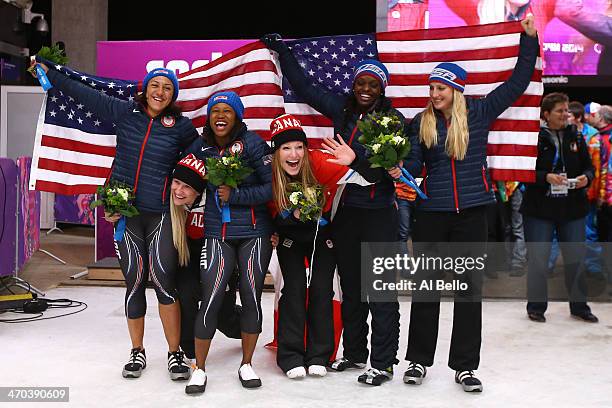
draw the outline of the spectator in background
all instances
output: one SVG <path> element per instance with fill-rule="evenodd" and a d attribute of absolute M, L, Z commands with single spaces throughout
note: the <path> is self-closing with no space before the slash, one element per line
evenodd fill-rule
<path fill-rule="evenodd" d="M 595 102 L 590 102 L 585 105 L 585 120 L 587 124 L 596 129 L 598 129 L 601 119 L 599 112 L 601 105 Z"/>
<path fill-rule="evenodd" d="M 523 200 L 524 184 L 517 182 L 505 182 L 505 195 L 506 227 L 505 234 L 507 245 L 507 255 L 510 266 L 510 276 L 520 276 L 524 275 L 527 262 L 527 250 L 525 245 L 525 241 L 523 223 L 523 218 L 520 209 Z"/>
<path fill-rule="evenodd" d="M 395 183 L 397 204 L 399 213 L 399 241 L 406 242 L 411 238 L 411 219 L 414 208 L 414 204 L 416 197 L 416 192 L 405 184 L 401 182 Z"/>
<path fill-rule="evenodd" d="M 598 243 L 598 236 L 596 224 L 596 217 L 597 207 L 596 203 L 597 195 L 593 187 L 597 188 L 600 172 L 600 144 L 597 129 L 584 122 L 585 113 L 583 105 L 580 102 L 574 101 L 569 104 L 570 114 L 568 120 L 569 124 L 575 125 L 577 129 L 584 137 L 594 170 L 594 178 L 587 192 L 587 198 L 589 202 L 589 211 L 586 217 L 586 243 L 585 268 L 587 273 L 595 277 L 603 277 L 600 258 L 601 252 L 601 247 Z"/>
<path fill-rule="evenodd" d="M 597 226 L 599 234 L 599 240 L 606 243 L 610 242 L 612 235 L 612 163 L 610 160 L 610 136 L 612 132 L 612 107 L 606 105 L 601 107 L 598 113 L 600 117 L 599 127 L 600 149 L 601 153 L 600 178 L 597 188 L 598 192 L 597 203 L 600 208 L 597 215 Z M 608 282 L 612 283 L 612 254 L 609 248 L 609 243 L 603 246 L 603 254 L 604 266 L 608 275 Z"/>
<path fill-rule="evenodd" d="M 541 114 L 545 122 L 540 131 L 538 143 L 538 156 L 536 164 L 536 182 L 527 185 L 521 211 L 524 217 L 525 236 L 528 250 L 528 297 L 527 312 L 530 319 L 537 322 L 544 322 L 548 299 L 546 273 L 546 263 L 549 258 L 554 229 L 556 228 L 562 252 L 565 269 L 565 283 L 568 293 L 571 315 L 588 322 L 598 322 L 597 316 L 593 315 L 586 301 L 587 290 L 585 277 L 580 268 L 584 253 L 585 229 L 585 217 L 588 211 L 585 189 L 593 178 L 593 169 L 584 138 L 579 135 L 575 127 L 567 124 L 569 99 L 564 93 L 552 93 L 542 99 Z M 574 180 L 574 186 L 569 185 L 569 178 Z"/>

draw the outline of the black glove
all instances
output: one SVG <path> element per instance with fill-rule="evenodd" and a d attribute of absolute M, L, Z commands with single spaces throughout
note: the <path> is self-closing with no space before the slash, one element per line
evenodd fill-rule
<path fill-rule="evenodd" d="M 280 35 L 276 33 L 270 33 L 272 34 L 267 34 L 262 37 L 261 40 L 266 46 L 269 49 L 273 51 L 279 52 L 279 53 L 287 48 Z"/>

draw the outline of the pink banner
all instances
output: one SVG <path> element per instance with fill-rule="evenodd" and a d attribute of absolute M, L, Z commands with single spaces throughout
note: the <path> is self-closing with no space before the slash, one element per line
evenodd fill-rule
<path fill-rule="evenodd" d="M 254 40 L 191 40 L 186 41 L 102 41 L 97 43 L 97 75 L 112 78 L 141 81 L 149 70 L 160 67 L 174 69 L 178 74 L 205 64 Z M 102 211 L 97 211 L 96 242 L 96 260 L 115 256 L 112 225 L 104 220 Z"/>
<path fill-rule="evenodd" d="M 182 40 L 180 41 L 101 41 L 97 43 L 97 75 L 113 78 L 128 80 L 142 80 L 147 72 L 155 68 L 162 67 L 175 70 L 178 74 L 206 64 L 235 49 L 254 40 Z"/>

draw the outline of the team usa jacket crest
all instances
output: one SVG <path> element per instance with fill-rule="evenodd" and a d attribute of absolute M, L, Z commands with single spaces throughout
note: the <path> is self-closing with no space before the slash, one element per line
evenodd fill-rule
<path fill-rule="evenodd" d="M 236 189 L 232 189 L 229 201 L 231 216 L 231 222 L 223 224 L 220 211 L 215 203 L 215 192 L 217 188 L 211 183 L 207 183 L 206 194 L 206 204 L 204 208 L 204 234 L 206 238 L 227 239 L 238 239 L 259 237 L 269 235 L 272 229 L 271 220 L 266 205 L 272 198 L 271 152 L 269 147 L 263 139 L 255 133 L 247 130 L 247 126 L 242 123 L 225 149 L 214 145 L 209 145 L 203 137 L 197 138 L 188 149 L 188 153 L 192 153 L 202 160 L 209 158 L 217 158 L 234 154 L 240 155 L 245 166 L 249 167 L 254 170 Z"/>
<path fill-rule="evenodd" d="M 168 211 L 169 207 L 171 176 L 174 168 L 183 151 L 199 136 L 197 132 L 188 118 L 181 116 L 166 116 L 150 117 L 139 103 L 121 100 L 104 94 L 70 79 L 54 70 L 49 69 L 48 78 L 58 89 L 82 101 L 102 118 L 112 121 L 116 126 L 117 146 L 110 179 L 132 186 L 136 192 L 135 205 L 140 211 L 159 213 Z"/>

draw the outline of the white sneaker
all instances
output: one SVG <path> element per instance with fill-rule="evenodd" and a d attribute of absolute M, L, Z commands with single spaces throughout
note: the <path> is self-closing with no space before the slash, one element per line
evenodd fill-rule
<path fill-rule="evenodd" d="M 205 372 L 201 369 L 197 368 L 193 372 L 190 379 L 188 384 L 185 388 L 185 392 L 188 394 L 199 394 L 204 393 L 206 387 L 207 381 L 207 376 Z"/>
<path fill-rule="evenodd" d="M 322 377 L 326 376 L 327 372 L 326 367 L 321 365 L 310 365 L 308 368 L 308 374 L 311 376 L 315 376 Z"/>
<path fill-rule="evenodd" d="M 288 378 L 293 379 L 297 379 L 304 378 L 306 375 L 306 370 L 303 366 L 299 366 L 294 368 L 287 371 L 286 374 Z"/>
<path fill-rule="evenodd" d="M 261 380 L 254 371 L 250 363 L 242 365 L 239 369 L 238 374 L 239 374 L 239 378 L 243 387 L 248 388 L 256 388 L 262 386 Z"/>

